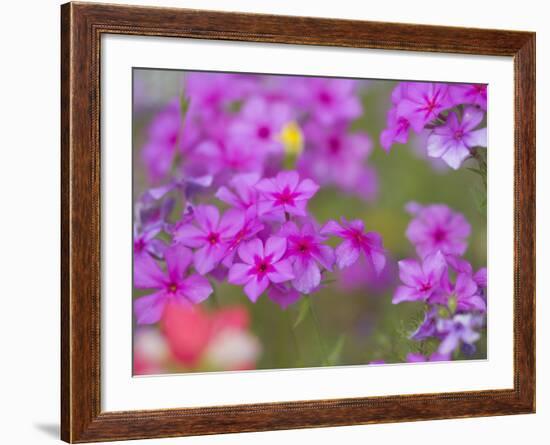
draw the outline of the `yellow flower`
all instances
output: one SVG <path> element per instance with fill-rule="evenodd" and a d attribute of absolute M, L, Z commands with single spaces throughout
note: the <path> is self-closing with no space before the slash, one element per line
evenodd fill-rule
<path fill-rule="evenodd" d="M 299 126 L 295 121 L 291 121 L 285 125 L 281 131 L 280 136 L 280 140 L 283 144 L 286 155 L 292 157 L 296 157 L 302 153 L 304 144 L 304 139 L 303 134 Z"/>

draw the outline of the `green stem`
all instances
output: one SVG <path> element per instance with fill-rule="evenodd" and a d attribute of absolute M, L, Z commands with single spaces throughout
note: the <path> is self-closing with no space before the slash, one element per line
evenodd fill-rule
<path fill-rule="evenodd" d="M 294 347 L 296 352 L 297 362 L 297 366 L 302 366 L 302 362 L 299 345 L 297 336 L 295 331 L 294 324 L 291 318 L 290 311 L 286 310 L 286 316 L 285 314 L 286 321 L 290 329 L 291 334 Z"/>
<path fill-rule="evenodd" d="M 330 366 L 326 349 L 322 340 L 321 332 L 320 328 L 320 324 L 315 311 L 313 307 L 313 301 L 311 297 L 307 297 L 310 299 L 309 310 L 312 321 L 314 325 L 315 329 L 322 358 L 324 366 Z"/>

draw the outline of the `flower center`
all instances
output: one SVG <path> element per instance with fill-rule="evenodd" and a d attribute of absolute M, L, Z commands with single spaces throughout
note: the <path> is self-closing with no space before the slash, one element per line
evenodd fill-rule
<path fill-rule="evenodd" d="M 435 241 L 439 243 L 440 242 L 444 241 L 446 238 L 446 233 L 443 229 L 438 227 L 433 231 L 432 236 Z"/>
<path fill-rule="evenodd" d="M 260 126 L 257 131 L 257 134 L 260 139 L 268 139 L 271 133 L 270 128 L 264 125 L 262 126 Z"/>
<path fill-rule="evenodd" d="M 328 105 L 332 103 L 332 97 L 329 93 L 325 91 L 321 91 L 318 96 L 320 102 L 326 105 Z"/>
<path fill-rule="evenodd" d="M 276 202 L 279 205 L 293 205 L 294 203 L 294 195 L 287 186 L 281 193 L 279 193 L 275 194 Z"/>
<path fill-rule="evenodd" d="M 454 138 L 458 141 L 462 140 L 464 134 L 463 130 L 459 129 L 461 130 L 457 130 L 454 135 Z"/>
<path fill-rule="evenodd" d="M 213 232 L 208 235 L 207 240 L 211 245 L 214 245 L 218 243 L 220 239 L 219 238 L 219 234 Z"/>
<path fill-rule="evenodd" d="M 135 240 L 134 245 L 134 251 L 137 253 L 139 253 L 143 251 L 145 247 L 145 241 L 142 239 L 144 238 L 139 238 Z"/>
<path fill-rule="evenodd" d="M 331 153 L 335 154 L 339 152 L 341 148 L 341 141 L 336 137 L 331 137 L 328 142 L 329 149 Z"/>
<path fill-rule="evenodd" d="M 173 283 L 170 283 L 168 286 L 168 291 L 172 293 L 175 293 L 178 289 L 178 288 L 177 284 Z"/>
<path fill-rule="evenodd" d="M 427 282 L 423 283 L 422 283 L 419 289 L 421 292 L 425 292 L 431 289 L 432 287 L 431 283 Z"/>

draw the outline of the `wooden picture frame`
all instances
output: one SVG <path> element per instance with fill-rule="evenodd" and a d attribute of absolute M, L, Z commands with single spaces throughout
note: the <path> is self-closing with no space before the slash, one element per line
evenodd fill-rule
<path fill-rule="evenodd" d="M 301 428 L 529 413 L 535 412 L 535 33 L 311 18 L 83 3 L 68 3 L 61 6 L 61 172 L 61 234 L 61 314 L 61 438 L 69 443 Z M 101 287 L 100 264 L 100 162 L 100 73 L 101 39 L 102 34 L 118 34 L 259 42 L 485 55 L 509 56 L 514 58 L 515 87 L 514 334 L 514 389 L 341 399 L 128 412 L 102 412 L 100 384 L 101 337 L 100 324 Z"/>

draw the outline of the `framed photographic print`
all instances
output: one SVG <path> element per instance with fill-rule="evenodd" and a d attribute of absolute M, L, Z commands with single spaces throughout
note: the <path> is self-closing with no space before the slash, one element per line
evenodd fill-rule
<path fill-rule="evenodd" d="M 62 5 L 62 304 L 62 440 L 84 442 L 528 413 L 535 411 L 535 33 L 81 3 Z"/>

